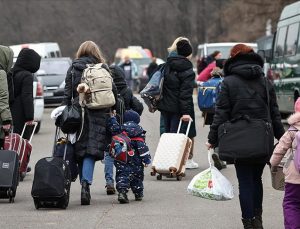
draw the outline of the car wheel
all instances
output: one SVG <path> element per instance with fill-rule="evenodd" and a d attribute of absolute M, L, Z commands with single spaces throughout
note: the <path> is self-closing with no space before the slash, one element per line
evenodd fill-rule
<path fill-rule="evenodd" d="M 35 134 L 39 133 L 41 125 L 41 121 L 38 121 L 38 122 L 37 126 L 35 130 Z"/>

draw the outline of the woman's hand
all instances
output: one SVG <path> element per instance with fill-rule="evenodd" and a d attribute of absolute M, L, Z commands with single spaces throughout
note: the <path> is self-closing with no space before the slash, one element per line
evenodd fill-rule
<path fill-rule="evenodd" d="M 30 120 L 32 121 L 27 121 L 26 124 L 27 125 L 31 126 L 34 125 L 34 120 Z"/>
<path fill-rule="evenodd" d="M 191 121 L 189 120 L 193 121 L 190 115 L 182 115 L 181 120 L 184 121 Z"/>
<path fill-rule="evenodd" d="M 208 149 L 208 150 L 213 148 L 213 145 L 208 142 L 205 143 L 205 144 Z"/>

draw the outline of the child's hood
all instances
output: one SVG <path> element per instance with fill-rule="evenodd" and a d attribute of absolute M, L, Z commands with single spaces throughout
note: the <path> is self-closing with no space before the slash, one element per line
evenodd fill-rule
<path fill-rule="evenodd" d="M 300 130 L 300 112 L 297 112 L 293 114 L 287 119 L 289 120 L 287 120 L 289 125 L 291 125 L 295 127 L 299 130 Z"/>
<path fill-rule="evenodd" d="M 126 131 L 126 132 L 130 138 L 133 137 L 138 137 L 143 136 L 145 132 L 141 126 L 131 121 L 130 121 L 128 122 L 127 122 L 123 124 L 122 129 Z"/>

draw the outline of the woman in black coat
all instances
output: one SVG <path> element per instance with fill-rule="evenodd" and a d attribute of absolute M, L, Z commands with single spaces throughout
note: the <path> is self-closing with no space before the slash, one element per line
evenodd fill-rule
<path fill-rule="evenodd" d="M 276 99 L 275 91 L 271 83 L 264 78 L 263 69 L 264 62 L 259 55 L 254 52 L 252 48 L 242 44 L 238 44 L 232 48 L 230 57 L 225 64 L 224 69 L 224 79 L 222 83 L 219 97 L 217 101 L 214 119 L 209 131 L 207 147 L 212 149 L 218 145 L 218 127 L 225 122 L 242 115 L 246 115 L 250 118 L 257 119 L 269 120 L 267 105 L 267 88 L 268 88 L 270 116 L 275 136 L 278 140 L 284 133 L 284 131 Z M 262 228 L 262 213 L 263 187 L 261 177 L 267 161 L 269 161 L 269 157 L 262 156 L 257 158 L 250 158 L 243 160 L 234 160 L 239 185 L 240 199 L 240 204 L 242 212 L 242 220 L 245 228 Z M 255 142 L 249 142 L 249 144 L 255 144 Z M 262 98 L 265 102 L 265 104 L 262 103 Z M 268 83 L 268 87 L 266 87 L 266 83 Z"/>
<path fill-rule="evenodd" d="M 188 135 L 192 140 L 194 144 L 193 138 L 196 136 L 195 119 L 193 97 L 193 91 L 195 83 L 195 74 L 193 70 L 193 66 L 190 60 L 192 53 L 192 48 L 190 42 L 187 38 L 179 37 L 174 41 L 172 46 L 169 49 L 169 56 L 166 63 L 164 73 L 164 81 L 162 93 L 162 98 L 159 102 L 158 109 L 161 113 L 164 121 L 165 131 L 167 133 L 176 133 L 179 125 L 180 120 L 186 121 L 182 126 L 181 132 L 185 132 L 187 126 L 187 122 L 192 119 L 193 121 Z M 198 168 L 198 164 L 193 161 L 193 150 L 192 148 L 189 158 L 186 164 L 186 168 Z"/>
<path fill-rule="evenodd" d="M 14 98 L 9 100 L 14 102 L 10 104 L 13 120 L 14 132 L 20 134 L 22 131 L 25 124 L 32 125 L 34 118 L 34 111 L 33 88 L 33 75 L 39 68 L 41 59 L 40 55 L 31 49 L 25 48 L 20 51 L 17 59 L 15 64 L 12 70 L 12 74 L 14 86 Z M 29 139 L 32 132 L 32 128 L 27 128 L 23 136 L 25 139 Z"/>
<path fill-rule="evenodd" d="M 81 196 L 81 205 L 89 205 L 91 196 L 89 187 L 92 183 L 95 161 L 102 160 L 104 157 L 104 152 L 112 137 L 106 132 L 106 123 L 112 111 L 115 107 L 111 108 L 107 108 L 95 110 L 84 108 L 84 119 L 82 132 L 75 144 L 75 154 L 78 161 L 79 169 L 80 181 L 82 185 Z M 77 91 L 77 87 L 81 82 L 82 73 L 88 64 L 106 63 L 97 45 L 91 41 L 87 41 L 81 44 L 77 52 L 76 57 L 68 71 L 65 82 L 65 88 L 63 105 L 71 104 L 72 96 L 73 95 L 75 103 L 79 106 L 79 95 Z M 115 87 L 113 84 L 113 90 L 116 100 L 117 98 L 117 92 Z M 72 79 L 71 71 L 74 71 L 74 78 Z M 109 71 L 108 67 L 104 65 L 108 71 Z"/>

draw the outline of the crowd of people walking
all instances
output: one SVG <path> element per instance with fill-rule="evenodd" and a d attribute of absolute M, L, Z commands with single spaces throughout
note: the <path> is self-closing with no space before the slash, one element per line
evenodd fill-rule
<path fill-rule="evenodd" d="M 295 113 L 287 120 L 292 127 L 285 133 L 281 120 L 273 85 L 263 75 L 263 59 L 250 47 L 241 43 L 231 48 L 229 59 L 221 59 L 221 53 L 217 50 L 208 57 L 208 61 L 196 77 L 191 60 L 193 51 L 191 42 L 186 37 L 177 37 L 168 49 L 168 55 L 164 68 L 164 80 L 161 97 L 156 108 L 161 112 L 164 133 L 176 133 L 180 122 L 185 122 L 182 126 L 180 132 L 185 133 L 188 127 L 187 123 L 192 120 L 188 136 L 193 141 L 186 166 L 190 168 L 199 168 L 198 164 L 193 160 L 196 135 L 196 126 L 193 93 L 198 81 L 203 82 L 215 77 L 222 77 L 214 112 L 209 116 L 207 124 L 211 126 L 206 145 L 208 149 L 215 149 L 213 159 L 217 168 L 221 170 L 225 164 L 221 159 L 230 164 L 234 164 L 239 185 L 239 197 L 242 221 L 244 228 L 263 228 L 263 192 L 262 175 L 266 164 L 270 164 L 274 170 L 289 148 L 297 149 L 297 137 L 299 129 L 300 99 L 295 106 Z M 127 56 L 121 64 L 108 65 L 98 45 L 91 41 L 85 41 L 79 47 L 71 66 L 66 74 L 63 107 L 75 106 L 82 118 L 80 128 L 73 133 L 68 133 L 68 139 L 71 141 L 79 172 L 79 181 L 81 185 L 81 205 L 90 205 L 92 199 L 90 188 L 93 182 L 93 175 L 96 161 L 104 160 L 105 166 L 106 191 L 109 196 L 118 192 L 118 201 L 123 204 L 128 203 L 127 193 L 131 188 L 137 202 L 144 198 L 144 167 L 151 165 L 151 156 L 145 139 L 147 135 L 140 122 L 144 107 L 131 90 L 137 71 L 135 64 Z M 8 47 L 0 46 L 0 109 L 1 124 L 0 147 L 3 148 L 5 132 L 9 131 L 13 123 L 15 133 L 20 133 L 25 123 L 31 125 L 33 121 L 33 81 L 32 74 L 39 69 L 40 57 L 36 52 L 30 49 L 22 49 L 13 68 L 11 70 L 13 53 Z M 285 195 L 283 204 L 285 228 L 300 228 L 300 175 L 293 162 L 293 151 L 290 151 L 286 165 Z M 247 126 L 239 129 L 250 139 L 261 136 L 253 136 L 250 124 L 254 119 L 270 132 L 266 149 L 258 149 L 255 154 L 248 154 L 247 145 L 243 145 L 244 139 L 236 137 L 234 142 L 227 142 L 236 147 L 233 154 L 228 154 L 221 143 L 220 128 L 227 123 Z M 148 71 L 151 76 L 159 68 L 154 59 Z M 98 78 L 106 82 L 111 82 L 109 87 L 99 89 Z M 274 136 L 279 142 L 272 156 L 273 148 L 268 147 L 273 143 Z M 103 105 L 101 100 L 113 100 L 109 105 Z M 95 77 L 92 71 L 99 71 L 102 75 Z M 11 82 L 13 86 L 13 95 L 9 89 Z M 88 77 L 94 77 L 91 84 Z M 114 178 L 114 166 L 117 172 Z M 23 137 L 30 136 L 30 132 Z"/>

